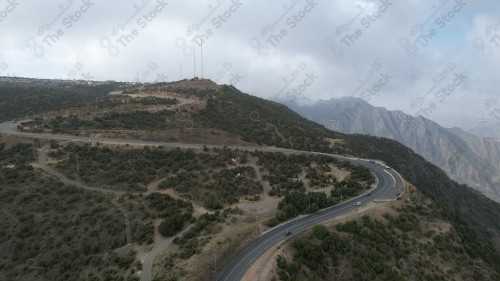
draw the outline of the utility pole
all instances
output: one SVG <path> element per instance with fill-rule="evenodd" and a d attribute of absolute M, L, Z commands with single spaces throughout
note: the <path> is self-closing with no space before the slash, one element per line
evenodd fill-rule
<path fill-rule="evenodd" d="M 77 170 L 77 174 L 79 177 L 79 163 L 78 154 L 76 154 L 76 158 Z"/>
<path fill-rule="evenodd" d="M 310 192 L 308 192 L 309 204 L 309 212 L 311 212 L 311 208 L 310 210 L 311 206 L 311 199 Z"/>
<path fill-rule="evenodd" d="M 218 273 L 217 272 L 217 253 L 218 247 L 216 244 L 214 251 L 214 274 Z"/>
<path fill-rule="evenodd" d="M 128 217 L 125 217 L 124 224 L 125 222 L 126 230 L 127 240 L 127 244 L 130 244 L 131 242 L 130 226 L 129 223 L 130 223 Z"/>

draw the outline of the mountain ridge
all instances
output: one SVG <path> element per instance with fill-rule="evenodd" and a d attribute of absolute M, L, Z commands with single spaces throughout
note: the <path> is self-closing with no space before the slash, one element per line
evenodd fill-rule
<path fill-rule="evenodd" d="M 498 174 L 500 170 L 500 143 L 496 139 L 474 136 L 460 128 L 445 128 L 433 121 L 421 116 L 414 117 L 398 110 L 388 110 L 382 107 L 376 107 L 359 98 L 350 97 L 319 102 L 312 105 L 299 105 L 293 102 L 284 102 L 300 114 L 321 124 L 330 129 L 344 133 L 353 133 L 387 137 L 395 140 L 413 149 L 427 160 L 441 168 L 453 179 L 461 183 L 468 184 L 496 201 L 500 203 L 500 178 Z M 330 116 L 330 112 L 337 113 Z"/>

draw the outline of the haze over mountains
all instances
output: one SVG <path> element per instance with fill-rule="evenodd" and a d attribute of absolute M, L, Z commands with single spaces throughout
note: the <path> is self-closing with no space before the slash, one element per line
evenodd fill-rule
<path fill-rule="evenodd" d="M 478 126 L 466 129 L 466 131 L 474 135 L 483 137 L 500 139 L 500 122 L 490 122 L 492 123 L 487 123 L 482 126 Z"/>
<path fill-rule="evenodd" d="M 310 105 L 301 105 L 296 102 L 289 101 L 282 102 L 301 115 L 330 129 L 344 133 L 365 134 L 393 139 L 409 147 L 429 161 L 444 170 L 450 177 L 458 182 L 470 185 L 494 200 L 500 202 L 500 139 L 475 136 L 459 128 L 445 128 L 434 122 L 421 116 L 415 117 L 406 114 L 401 111 L 391 111 L 381 107 L 374 107 L 360 98 L 347 97 L 338 99 L 322 100 Z"/>

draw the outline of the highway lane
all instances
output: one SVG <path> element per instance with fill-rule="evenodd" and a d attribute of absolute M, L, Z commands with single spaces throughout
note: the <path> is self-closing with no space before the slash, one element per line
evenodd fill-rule
<path fill-rule="evenodd" d="M 402 187 L 404 192 L 404 184 L 402 179 L 399 174 L 391 169 L 385 169 L 382 164 L 372 162 L 367 159 L 350 158 L 343 156 L 324 153 L 314 152 L 272 147 L 252 147 L 226 146 L 231 149 L 244 149 L 252 151 L 275 152 L 279 152 L 297 154 L 320 155 L 330 156 L 340 160 L 348 161 L 354 164 L 361 165 L 367 168 L 377 177 L 378 181 L 376 188 L 372 190 L 370 196 L 366 196 L 362 195 L 345 202 L 310 215 L 302 217 L 287 223 L 278 226 L 262 234 L 232 257 L 228 263 L 221 269 L 217 275 L 216 280 L 239 280 L 250 267 L 269 249 L 273 246 L 286 240 L 295 235 L 316 225 L 327 221 L 338 216 L 358 211 L 358 206 L 354 206 L 353 202 L 358 201 L 365 204 L 371 201 L 392 199 L 396 197 Z M 202 148 L 203 144 L 192 144 L 169 142 L 158 142 L 134 140 L 103 138 L 96 138 L 58 134 L 43 134 L 20 132 L 10 129 L 18 124 L 11 122 L 0 124 L 0 133 L 26 137 L 51 139 L 69 141 L 111 143 L 120 144 L 153 145 L 159 145 L 167 147 L 196 148 Z M 206 145 L 210 148 L 220 148 L 225 147 L 220 145 Z M 284 233 L 288 231 L 293 233 L 288 236 Z M 146 273 L 142 273 L 151 277 L 150 272 Z M 148 258 L 154 260 L 154 255 L 152 255 Z M 145 277 L 140 280 L 147 280 Z"/>
<path fill-rule="evenodd" d="M 219 281 L 240 280 L 245 273 L 250 267 L 259 265 L 258 259 L 268 250 L 274 246 L 305 230 L 309 229 L 315 225 L 320 224 L 339 216 L 349 214 L 357 211 L 358 207 L 354 205 L 355 200 L 364 204 L 379 199 L 387 199 L 396 198 L 398 190 L 397 186 L 404 186 L 403 181 L 394 171 L 388 170 L 379 165 L 361 160 L 352 160 L 351 162 L 362 165 L 370 169 L 377 177 L 379 181 L 376 188 L 372 191 L 370 196 L 362 195 L 345 202 L 318 212 L 278 226 L 264 233 L 234 255 L 230 260 L 219 272 L 215 279 Z M 289 231 L 293 233 L 290 235 L 285 235 Z"/>

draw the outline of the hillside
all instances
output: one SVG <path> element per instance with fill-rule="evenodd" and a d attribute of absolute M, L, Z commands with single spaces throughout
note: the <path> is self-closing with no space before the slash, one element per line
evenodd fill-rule
<path fill-rule="evenodd" d="M 221 144 L 221 140 L 236 144 L 242 142 L 298 149 L 320 151 L 332 151 L 331 140 L 335 139 L 337 135 L 324 129 L 292 112 L 287 108 L 279 104 L 245 94 L 233 87 L 224 85 L 220 86 L 208 80 L 194 80 L 189 82 L 151 84 L 135 86 L 126 86 L 112 94 L 100 97 L 99 106 L 90 110 L 87 106 L 74 110 L 70 113 L 52 112 L 45 115 L 49 118 L 43 118 L 43 124 L 35 121 L 24 125 L 27 131 L 40 132 L 42 128 L 46 132 L 79 134 L 84 135 L 98 134 L 102 136 L 121 137 L 138 135 L 133 133 L 141 132 L 140 139 Z M 173 104 L 164 104 L 164 99 L 174 99 L 178 101 Z M 222 140 L 215 136 L 221 136 Z M 340 149 L 338 145 L 334 149 Z"/>
<path fill-rule="evenodd" d="M 314 104 L 301 106 L 295 103 L 287 103 L 290 107 L 303 116 L 338 132 L 360 134 L 365 134 L 393 139 L 412 149 L 428 161 L 441 168 L 453 179 L 460 183 L 469 185 L 494 200 L 500 203 L 500 143 L 497 139 L 474 136 L 458 128 L 445 128 L 434 122 L 421 116 L 415 117 L 405 114 L 400 111 L 392 111 L 372 106 L 360 98 L 343 98 L 318 102 Z"/>
<path fill-rule="evenodd" d="M 14 78 L 10 79 L 0 79 L 0 106 L 2 109 L 0 112 L 0 121 L 3 122 L 16 118 L 23 119 L 40 117 L 46 112 L 59 110 L 63 111 L 67 114 L 71 108 L 80 108 L 85 106 L 99 108 L 99 100 L 103 98 L 108 93 L 114 90 L 125 83 L 113 82 L 95 82 L 91 83 L 60 80 L 51 80 L 20 78 Z"/>
<path fill-rule="evenodd" d="M 468 245 L 464 245 L 458 233 L 460 230 L 449 223 L 449 218 L 427 197 L 414 193 L 389 207 L 337 224 L 325 226 L 319 225 L 286 243 L 275 252 L 276 259 L 270 263 L 270 274 L 260 280 L 402 280 L 498 280 L 500 276 L 498 272 L 498 262 L 494 265 L 485 263 L 467 251 Z"/>
<path fill-rule="evenodd" d="M 151 84 L 115 85 L 109 93 L 100 93 L 97 108 L 94 101 L 83 99 L 70 110 L 51 108 L 18 126 L 19 130 L 31 132 L 62 133 L 84 136 L 125 138 L 169 142 L 228 145 L 240 148 L 238 152 L 229 149 L 190 151 L 186 149 L 172 150 L 159 147 L 132 147 L 95 144 L 34 143 L 35 149 L 50 144 L 49 157 L 50 165 L 68 177 L 94 186 L 109 185 L 110 189 L 133 191 L 149 190 L 151 182 L 167 178 L 160 186 L 160 192 L 174 195 L 185 215 L 178 215 L 178 210 L 152 210 L 148 218 L 158 224 L 163 221 L 163 233 L 170 234 L 187 231 L 175 240 L 175 256 L 166 254 L 156 261 L 156 270 L 176 268 L 182 256 L 198 261 L 198 273 L 208 280 L 213 264 L 202 260 L 223 246 L 225 258 L 252 238 L 256 225 L 258 231 L 266 230 L 260 228 L 272 215 L 280 220 L 282 214 L 244 215 L 255 210 L 233 210 L 235 199 L 265 201 L 276 205 L 295 189 L 301 202 L 296 209 L 302 213 L 311 213 L 314 209 L 305 205 L 307 187 L 298 182 L 311 183 L 311 178 L 306 178 L 305 174 L 315 175 L 319 185 L 334 178 L 324 176 L 339 170 L 320 159 L 307 160 L 277 155 L 249 154 L 241 151 L 246 147 L 273 146 L 302 150 L 328 152 L 382 160 L 399 172 L 440 209 L 444 220 L 455 230 L 454 241 L 461 241 L 460 248 L 468 258 L 483 261 L 491 269 L 499 257 L 493 249 L 500 246 L 500 205 L 471 188 L 453 181 L 438 167 L 429 163 L 410 149 L 393 140 L 365 135 L 347 135 L 330 130 L 297 114 L 283 105 L 248 95 L 231 86 L 219 85 L 207 80 L 184 80 L 179 82 Z M 136 201 L 139 215 L 144 211 L 147 197 L 136 197 L 129 195 L 111 200 L 119 205 L 128 197 Z M 38 98 L 37 93 L 47 91 L 46 85 L 36 85 L 25 95 L 28 103 Z M 32 181 L 33 175 L 13 177 L 19 190 L 25 181 Z M 61 95 L 71 94 L 77 85 L 71 84 L 68 90 L 60 89 Z M 190 209 L 182 206 L 193 203 L 193 219 L 189 218 Z M 318 195 L 318 207 L 336 203 L 331 201 L 321 205 L 323 198 Z M 27 162 L 34 162 L 34 148 L 31 148 Z M 11 153 L 4 165 L 18 157 L 16 153 Z M 8 117 L 24 119 L 24 112 Z M 153 199 L 159 209 L 166 206 L 157 200 Z M 297 215 L 288 208 L 280 213 Z M 10 169 L 2 164 L 2 172 L 9 173 Z M 36 165 L 24 165 L 34 166 L 36 172 L 45 175 Z M 2 136 L 4 141 L 16 142 L 9 137 Z M 285 184 L 281 185 L 280 175 L 286 177 Z M 166 277 L 164 272 L 156 272 L 157 276 Z M 271 198 L 269 191 L 273 191 L 272 185 L 277 185 Z M 176 277 L 186 276 L 182 269 Z M 218 241 L 230 241 L 219 246 Z M 20 82 L 15 87 L 26 87 Z M 124 276 L 131 273 L 123 271 Z"/>
<path fill-rule="evenodd" d="M 32 163 L 35 159 L 35 150 L 39 144 L 26 140 L 18 140 L 16 144 L 6 148 L 5 143 L 0 143 L 0 199 L 2 219 L 0 223 L 0 279 L 8 281 L 21 280 L 110 280 L 135 280 L 141 268 L 140 261 L 136 257 L 139 252 L 143 252 L 153 240 L 153 223 L 155 219 L 165 217 L 165 213 L 177 212 L 184 209 L 191 212 L 190 206 L 165 195 L 129 198 L 121 198 L 119 205 L 115 196 L 99 192 L 90 192 L 65 185 L 37 169 L 33 169 Z M 15 165 L 15 168 L 6 168 L 6 164 Z M 162 205 L 156 205 L 162 200 Z"/>

